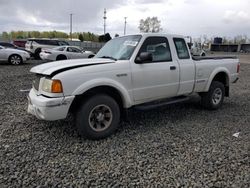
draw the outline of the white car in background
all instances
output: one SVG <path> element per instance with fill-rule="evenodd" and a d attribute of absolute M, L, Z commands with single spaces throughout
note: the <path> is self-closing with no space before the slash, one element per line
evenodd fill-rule
<path fill-rule="evenodd" d="M 73 46 L 59 46 L 61 47 L 57 47 L 50 49 L 42 49 L 41 53 L 40 54 L 40 58 L 44 60 L 55 61 L 59 60 L 74 59 L 90 58 L 94 57 L 95 54 L 93 52 L 89 51 L 85 51 L 79 47 Z"/>
<path fill-rule="evenodd" d="M 32 38 L 28 39 L 25 45 L 25 50 L 29 51 L 34 57 L 35 59 L 39 59 L 39 55 L 41 51 L 42 48 L 48 48 L 50 49 L 59 46 L 65 46 L 69 45 L 66 41 L 62 40 L 55 39 L 37 38 Z"/>
<path fill-rule="evenodd" d="M 6 48 L 2 46 L 0 46 L 0 61 L 3 62 L 8 62 L 13 65 L 17 65 L 21 64 L 26 61 L 30 59 L 30 56 L 28 52 L 21 50 L 16 49 Z"/>

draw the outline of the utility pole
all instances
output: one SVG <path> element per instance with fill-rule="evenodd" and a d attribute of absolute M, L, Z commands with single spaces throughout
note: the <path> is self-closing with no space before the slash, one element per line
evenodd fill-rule
<path fill-rule="evenodd" d="M 127 20 L 126 22 L 127 18 L 128 17 L 124 17 L 125 22 L 124 23 L 124 35 L 126 35 L 126 30 Z"/>
<path fill-rule="evenodd" d="M 106 18 L 107 20 L 106 11 L 106 7 L 104 10 L 104 17 L 103 15 L 104 23 L 104 36 L 106 33 Z"/>
<path fill-rule="evenodd" d="M 72 42 L 72 18 L 73 14 L 71 12 L 70 17 L 70 38 Z"/>

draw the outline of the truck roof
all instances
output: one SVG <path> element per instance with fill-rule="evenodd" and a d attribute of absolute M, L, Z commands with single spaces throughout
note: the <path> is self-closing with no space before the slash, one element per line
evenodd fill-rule
<path fill-rule="evenodd" d="M 136 34 L 132 34 L 130 35 L 135 35 L 150 36 L 165 36 L 173 38 L 174 37 L 180 38 L 184 38 L 184 36 L 182 35 L 173 34 L 165 33 L 140 33 Z"/>

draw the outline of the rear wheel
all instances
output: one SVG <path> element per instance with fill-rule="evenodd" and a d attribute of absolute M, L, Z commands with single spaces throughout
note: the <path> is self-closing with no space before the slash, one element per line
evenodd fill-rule
<path fill-rule="evenodd" d="M 35 50 L 34 57 L 36 60 L 40 60 L 41 59 L 40 56 L 41 48 L 38 48 Z"/>
<path fill-rule="evenodd" d="M 66 60 L 68 58 L 64 55 L 58 55 L 56 59 L 57 60 Z"/>
<path fill-rule="evenodd" d="M 19 65 L 23 63 L 23 60 L 21 56 L 20 55 L 14 54 L 15 55 L 11 55 L 9 58 L 9 63 L 13 65 Z"/>
<path fill-rule="evenodd" d="M 201 96 L 201 102 L 204 107 L 211 110 L 215 110 L 219 108 L 222 104 L 224 99 L 225 91 L 224 83 L 223 85 L 222 83 L 217 81 L 213 81 L 211 84 L 209 91 L 205 93 L 200 94 Z"/>
<path fill-rule="evenodd" d="M 86 138 L 93 139 L 95 140 L 104 138 L 110 135 L 118 128 L 120 119 L 120 110 L 119 106 L 115 100 L 111 97 L 107 95 L 103 94 L 101 95 L 97 95 L 90 98 L 84 102 L 78 111 L 76 115 L 76 125 L 78 129 L 80 134 Z"/>

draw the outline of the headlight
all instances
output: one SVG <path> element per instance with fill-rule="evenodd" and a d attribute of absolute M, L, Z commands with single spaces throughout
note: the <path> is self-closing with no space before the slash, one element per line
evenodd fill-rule
<path fill-rule="evenodd" d="M 42 86 L 42 90 L 49 93 L 62 93 L 63 91 L 63 89 L 61 81 L 59 80 L 47 79 L 47 78 L 43 80 Z"/>

